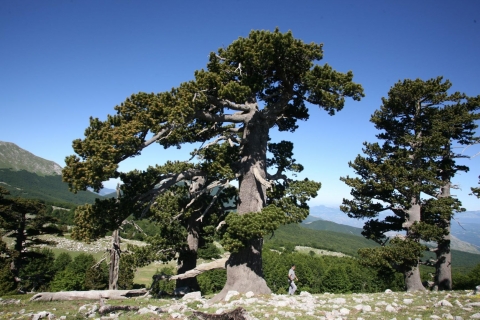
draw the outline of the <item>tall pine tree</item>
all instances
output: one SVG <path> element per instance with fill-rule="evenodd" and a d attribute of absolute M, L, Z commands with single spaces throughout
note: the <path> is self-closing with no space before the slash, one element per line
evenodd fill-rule
<path fill-rule="evenodd" d="M 277 31 L 252 31 L 247 38 L 239 38 L 230 45 L 210 54 L 206 69 L 196 71 L 192 80 L 161 94 L 140 93 L 133 95 L 116 108 L 117 114 L 108 117 L 106 121 L 92 118 L 85 132 L 85 140 L 74 140 L 73 147 L 77 154 L 67 158 L 63 176 L 74 190 L 84 190 L 89 187 L 99 190 L 105 180 L 120 177 L 124 183 L 122 187 L 123 196 L 119 206 L 125 208 L 137 208 L 132 212 L 163 211 L 163 207 L 155 210 L 157 197 L 174 187 L 181 181 L 187 184 L 199 181 L 199 189 L 191 194 L 186 206 L 164 221 L 175 222 L 178 216 L 196 223 L 207 223 L 211 205 L 193 208 L 197 198 L 194 194 L 207 194 L 208 187 L 215 185 L 227 187 L 229 181 L 238 181 L 238 189 L 234 212 L 217 217 L 224 247 L 232 252 L 227 264 L 227 282 L 217 300 L 231 290 L 261 294 L 271 293 L 263 278 L 261 255 L 263 236 L 270 233 L 283 223 L 302 221 L 308 214 L 307 201 L 316 194 L 321 184 L 311 181 L 298 181 L 287 175 L 288 171 L 298 172 L 303 168 L 282 153 L 290 154 L 294 145 L 288 142 L 271 143 L 270 131 L 275 128 L 281 131 L 294 132 L 298 127 L 297 121 L 309 119 L 307 103 L 320 107 L 332 115 L 341 110 L 348 96 L 358 101 L 364 94 L 361 86 L 353 82 L 353 73 L 339 73 L 327 65 L 315 64 L 323 57 L 322 45 L 313 43 L 309 44 L 294 38 L 291 32 L 283 33 Z M 199 162 L 174 161 L 139 172 L 123 174 L 118 171 L 118 164 L 129 157 L 139 156 L 144 148 L 159 144 L 165 148 L 178 147 L 188 143 L 204 143 L 201 147 L 191 153 Z M 107 211 L 113 215 L 101 223 L 105 226 L 114 227 L 126 217 L 116 211 Z M 269 141 L 274 155 L 271 161 L 267 159 Z M 187 226 L 187 232 L 196 232 L 194 228 Z M 177 210 L 171 201 L 170 212 Z"/>
<path fill-rule="evenodd" d="M 419 268 L 420 258 L 425 247 L 420 244 L 420 240 L 437 241 L 437 283 L 446 288 L 451 285 L 451 277 L 446 274 L 445 267 L 450 265 L 449 245 L 450 229 L 450 219 L 455 211 L 461 210 L 461 203 L 450 195 L 451 180 L 457 171 L 466 171 L 466 167 L 457 165 L 451 149 L 452 143 L 466 144 L 472 141 L 475 127 L 473 111 L 477 108 L 476 100 L 459 93 L 448 94 L 451 84 L 440 77 L 426 81 L 420 80 L 406 80 L 396 83 L 390 90 L 387 98 L 382 98 L 383 106 L 372 115 L 371 120 L 381 132 L 376 136 L 381 142 L 373 143 L 364 143 L 364 156 L 359 155 L 354 162 L 348 163 L 359 177 L 353 178 L 347 176 L 340 179 L 352 188 L 353 200 L 344 199 L 341 209 L 351 217 L 369 219 L 365 224 L 363 234 L 382 244 L 381 248 L 361 251 L 373 263 L 392 266 L 404 274 L 407 291 L 424 290 L 420 277 Z M 388 242 L 385 233 L 389 231 L 404 231 L 406 236 L 398 236 Z M 381 213 L 387 214 L 383 219 L 378 219 Z"/>

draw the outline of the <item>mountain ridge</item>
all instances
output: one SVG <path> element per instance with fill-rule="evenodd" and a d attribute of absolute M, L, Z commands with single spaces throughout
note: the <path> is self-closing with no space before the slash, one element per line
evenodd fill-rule
<path fill-rule="evenodd" d="M 62 167 L 56 163 L 52 161 L 39 157 L 11 142 L 0 141 L 0 168 L 9 169 L 16 171 L 25 170 L 29 172 L 35 173 L 40 176 L 44 176 L 61 175 Z"/>

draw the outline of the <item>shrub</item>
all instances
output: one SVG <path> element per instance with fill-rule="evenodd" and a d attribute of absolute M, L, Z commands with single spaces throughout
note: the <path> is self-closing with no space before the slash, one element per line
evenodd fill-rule
<path fill-rule="evenodd" d="M 205 246 L 198 249 L 198 258 L 201 258 L 206 260 L 217 259 L 221 257 L 221 252 L 214 243 L 210 243 L 206 245 Z"/>
<path fill-rule="evenodd" d="M 22 292 L 39 290 L 42 291 L 48 290 L 49 284 L 52 280 L 56 272 L 54 266 L 55 256 L 52 250 L 47 248 L 35 249 L 28 254 L 29 258 L 24 266 L 20 269 L 19 276 L 21 280 L 20 284 Z"/>
<path fill-rule="evenodd" d="M 175 274 L 174 269 L 174 268 L 169 266 L 165 266 L 159 270 L 158 269 L 153 277 L 152 285 L 150 289 L 151 294 L 155 297 L 160 297 L 166 293 L 170 294 L 174 292 L 173 291 L 175 287 L 175 281 L 161 280 L 156 280 L 156 276 L 161 275 L 163 275 L 170 276 Z"/>
<path fill-rule="evenodd" d="M 224 286 L 226 282 L 226 270 L 222 269 L 215 270 L 211 270 L 201 274 L 197 276 L 197 281 L 199 285 L 202 295 L 212 294 L 217 292 L 221 290 Z"/>

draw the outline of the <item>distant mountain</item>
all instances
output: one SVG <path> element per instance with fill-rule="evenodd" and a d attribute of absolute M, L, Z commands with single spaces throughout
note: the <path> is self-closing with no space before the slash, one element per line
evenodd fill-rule
<path fill-rule="evenodd" d="M 69 191 L 67 184 L 62 181 L 61 172 L 62 168 L 54 162 L 39 157 L 23 149 L 12 143 L 0 141 L 0 185 L 9 190 L 12 196 L 27 198 L 33 198 L 55 203 L 68 203 L 79 204 L 92 203 L 101 196 L 88 191 L 81 191 L 75 194 Z"/>
<path fill-rule="evenodd" d="M 336 223 L 355 227 L 359 228 L 363 228 L 364 222 L 363 220 L 354 219 L 350 218 L 337 207 L 329 207 L 322 205 L 317 206 L 310 206 L 310 216 L 312 216 L 324 220 L 331 221 Z"/>
<path fill-rule="evenodd" d="M 332 208 L 321 205 L 310 207 L 310 214 L 302 225 L 308 228 L 320 230 L 328 230 L 341 232 L 351 234 L 355 234 L 356 230 L 361 232 L 365 221 L 350 218 L 338 208 Z M 467 212 L 458 213 L 452 221 L 452 226 L 451 230 L 452 236 L 452 249 L 471 253 L 480 254 L 480 211 L 465 211 Z M 344 226 L 341 227 L 330 224 L 333 222 Z"/>
<path fill-rule="evenodd" d="M 363 229 L 346 225 L 340 224 L 333 222 L 325 220 L 317 220 L 310 222 L 302 222 L 302 226 L 309 229 L 326 231 L 330 231 L 347 234 L 358 236 L 362 236 L 361 232 Z"/>
<path fill-rule="evenodd" d="M 107 194 L 110 198 L 111 196 L 115 197 L 116 195 L 116 189 L 112 189 L 106 188 L 101 189 L 99 193 L 94 192 L 92 188 L 88 188 L 89 191 L 100 195 L 103 196 L 107 196 Z"/>
<path fill-rule="evenodd" d="M 61 175 L 61 166 L 52 161 L 41 158 L 17 146 L 16 144 L 8 142 L 0 141 L 0 168 L 11 169 L 15 171 L 23 170 L 34 173 L 41 176 Z"/>

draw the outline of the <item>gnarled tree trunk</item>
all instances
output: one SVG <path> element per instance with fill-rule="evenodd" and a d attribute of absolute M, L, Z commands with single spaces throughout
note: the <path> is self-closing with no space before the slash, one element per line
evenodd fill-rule
<path fill-rule="evenodd" d="M 252 116 L 245 126 L 244 139 L 249 142 L 243 145 L 241 164 L 244 173 L 239 182 L 239 203 L 237 207 L 237 213 L 240 215 L 253 212 L 259 212 L 265 207 L 267 198 L 266 193 L 266 187 L 254 175 L 259 174 L 264 180 L 266 176 L 266 154 L 268 138 L 268 128 L 260 123 L 265 121 L 258 111 L 250 111 Z M 251 291 L 257 294 L 270 294 L 271 291 L 263 277 L 262 260 L 262 254 L 263 238 L 249 240 L 249 244 L 238 252 L 232 252 L 227 262 L 227 281 L 222 291 L 213 298 L 212 302 L 223 300 L 228 291 L 234 290 L 241 293 L 245 293 Z"/>
<path fill-rule="evenodd" d="M 451 252 L 450 248 L 451 238 L 451 219 L 444 219 L 440 223 L 442 227 L 444 227 L 447 233 L 437 244 L 436 257 L 436 261 L 435 268 L 436 266 L 435 279 L 435 287 L 439 290 L 452 290 L 451 258 Z M 451 196 L 450 191 L 450 182 L 448 178 L 443 179 L 447 180 L 445 185 L 441 189 L 441 193 L 439 197 L 444 198 Z"/>
<path fill-rule="evenodd" d="M 419 259 L 417 259 L 417 263 L 414 265 L 408 268 L 403 272 L 405 283 L 406 289 L 408 292 L 419 291 L 424 291 L 425 287 L 423 286 L 422 281 L 420 276 L 419 263 Z M 410 229 L 415 222 L 420 222 L 421 216 L 421 207 L 417 202 L 417 198 L 413 197 L 411 201 L 412 205 L 408 212 L 406 216 L 406 222 L 402 225 L 407 231 L 407 237 L 411 235 L 413 239 L 416 239 L 416 235 L 412 235 L 412 231 Z"/>
<path fill-rule="evenodd" d="M 196 267 L 198 251 L 199 243 L 198 224 L 195 220 L 194 217 L 190 217 L 189 221 L 187 241 L 188 245 L 187 249 L 180 251 L 179 256 L 177 262 L 178 266 L 177 273 L 182 274 Z M 176 280 L 176 288 L 189 287 L 191 291 L 199 291 L 199 286 L 196 277 L 180 279 Z"/>

